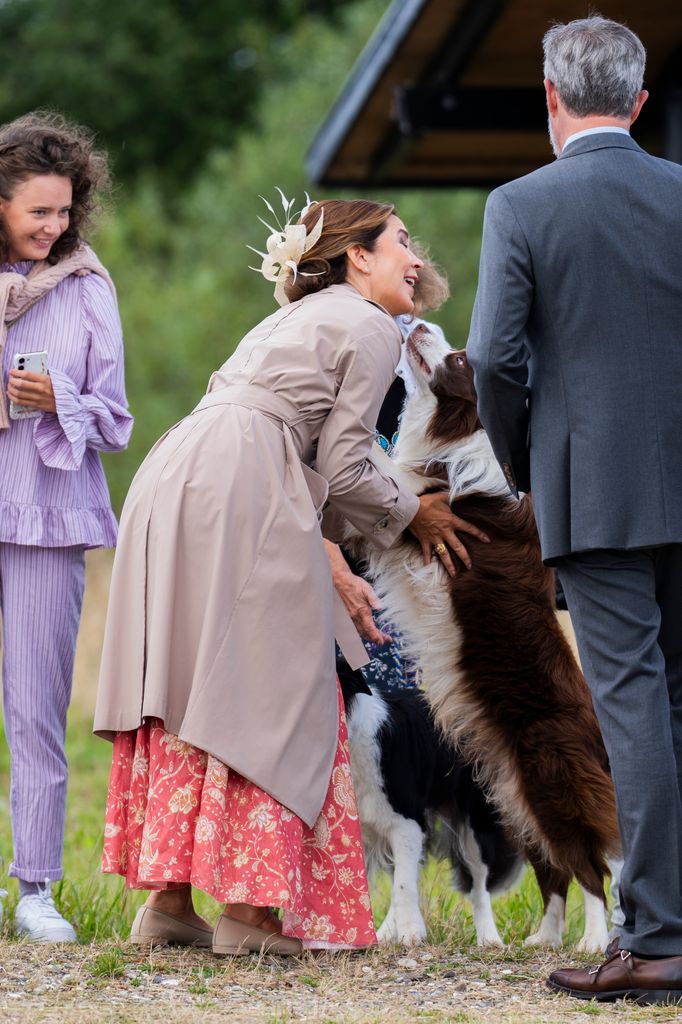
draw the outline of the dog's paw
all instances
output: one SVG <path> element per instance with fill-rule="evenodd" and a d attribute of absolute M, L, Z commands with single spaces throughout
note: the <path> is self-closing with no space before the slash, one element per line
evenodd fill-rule
<path fill-rule="evenodd" d="M 398 923 L 394 915 L 390 911 L 377 932 L 377 939 L 380 944 L 399 944 L 406 947 L 422 944 L 426 938 L 426 926 L 423 918 L 411 919 Z"/>
<path fill-rule="evenodd" d="M 398 941 L 397 932 L 394 915 L 390 911 L 377 931 L 377 939 L 380 944 L 390 944 Z"/>
<path fill-rule="evenodd" d="M 488 947 L 493 947 L 504 948 L 505 944 L 499 934 L 496 931 L 494 934 L 490 933 L 490 934 L 477 935 L 477 945 L 481 947 L 487 946 Z"/>
<path fill-rule="evenodd" d="M 542 928 L 537 932 L 530 935 L 524 940 L 524 946 L 546 946 L 554 948 L 560 947 L 562 944 L 561 936 L 544 931 Z"/>
<path fill-rule="evenodd" d="M 562 939 L 565 923 L 565 901 L 554 893 L 550 898 L 541 921 L 540 926 L 536 932 L 526 938 L 524 945 L 529 946 L 543 945 L 555 948 L 562 945 Z"/>
<path fill-rule="evenodd" d="M 576 948 L 579 952 L 592 953 L 603 953 L 605 950 L 610 940 L 606 928 L 593 931 L 586 930 L 579 942 L 577 943 Z"/>
<path fill-rule="evenodd" d="M 601 942 L 597 942 L 587 939 L 583 936 L 576 946 L 576 950 L 583 953 L 592 953 L 599 954 L 604 953 L 605 947 Z"/>
<path fill-rule="evenodd" d="M 397 937 L 393 941 L 406 948 L 411 948 L 424 943 L 426 938 L 426 930 L 424 929 L 423 934 L 420 932 L 406 931 L 398 933 Z"/>
<path fill-rule="evenodd" d="M 396 938 L 399 943 L 405 946 L 409 947 L 423 943 L 426 938 L 426 924 L 420 916 L 418 919 L 413 919 L 406 922 L 399 923 L 396 928 Z"/>

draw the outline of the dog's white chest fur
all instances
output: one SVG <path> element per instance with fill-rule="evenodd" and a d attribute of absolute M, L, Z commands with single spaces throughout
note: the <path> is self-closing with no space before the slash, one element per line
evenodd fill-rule
<path fill-rule="evenodd" d="M 459 646 L 456 616 L 449 597 L 447 572 L 436 558 L 425 567 L 420 549 L 404 544 L 398 544 L 389 550 L 365 549 L 369 573 L 382 604 L 382 617 L 401 632 L 406 655 L 420 666 L 423 686 L 428 689 L 440 679 L 456 677 Z M 446 451 L 434 453 L 433 458 L 447 465 L 451 500 L 473 490 L 488 488 L 494 493 L 508 493 L 507 485 L 484 432 L 479 430 L 473 437 Z M 401 426 L 401 434 L 392 459 L 377 447 L 372 454 L 372 461 L 403 488 L 420 495 L 433 481 L 412 467 L 425 464 L 423 452 L 419 455 L 418 436 L 424 425 L 417 409 Z M 422 404 L 413 400 L 406 412 Z"/>

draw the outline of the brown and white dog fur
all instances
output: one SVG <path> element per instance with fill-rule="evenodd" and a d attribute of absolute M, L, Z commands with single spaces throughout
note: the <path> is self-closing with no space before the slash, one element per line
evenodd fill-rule
<path fill-rule="evenodd" d="M 564 926 L 566 890 L 575 875 L 585 896 L 585 931 L 579 948 L 591 951 L 603 949 L 608 941 L 604 888 L 607 855 L 618 857 L 619 843 L 614 796 L 605 750 L 586 683 L 555 616 L 553 574 L 543 563 L 530 497 L 513 498 L 477 416 L 473 376 L 464 352 L 455 352 L 420 324 L 407 341 L 408 359 L 416 381 L 416 391 L 406 402 L 397 443 L 391 460 L 378 448 L 372 457 L 382 469 L 416 494 L 447 488 L 454 512 L 480 527 L 491 539 L 489 545 L 464 535 L 473 565 L 469 572 L 459 563 L 456 577 L 450 578 L 436 558 L 426 567 L 418 544 L 409 531 L 388 551 L 359 546 L 383 605 L 385 618 L 402 633 L 411 657 L 418 663 L 436 721 L 446 736 L 476 767 L 479 779 L 535 871 L 546 909 L 539 930 L 525 941 L 559 945 Z"/>

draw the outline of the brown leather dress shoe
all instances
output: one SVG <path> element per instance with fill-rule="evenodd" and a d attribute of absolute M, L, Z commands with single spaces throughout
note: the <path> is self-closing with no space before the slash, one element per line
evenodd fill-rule
<path fill-rule="evenodd" d="M 304 949 L 298 939 L 283 936 L 279 933 L 256 927 L 223 915 L 219 919 L 213 934 L 213 953 L 220 955 L 246 955 L 250 953 L 265 953 L 281 955 L 300 955 Z"/>
<path fill-rule="evenodd" d="M 179 918 L 148 906 L 141 906 L 138 911 L 133 923 L 128 942 L 144 945 L 166 945 L 177 944 L 211 949 L 213 933 L 211 927 L 200 927 L 185 922 Z"/>
<path fill-rule="evenodd" d="M 554 990 L 577 998 L 601 1001 L 614 1001 L 618 999 L 627 999 L 640 1004 L 674 1004 L 682 1001 L 682 955 L 655 959 L 644 959 L 624 949 L 618 949 L 617 940 L 607 948 L 607 958 L 600 966 L 587 969 L 564 969 L 553 972 L 546 983 Z"/>

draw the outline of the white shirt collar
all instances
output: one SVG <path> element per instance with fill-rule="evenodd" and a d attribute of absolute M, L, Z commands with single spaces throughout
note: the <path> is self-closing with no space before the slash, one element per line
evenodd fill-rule
<path fill-rule="evenodd" d="M 629 131 L 621 127 L 615 126 L 602 126 L 585 129 L 574 133 L 567 138 L 562 149 L 562 154 L 567 146 L 579 139 L 585 137 L 595 134 L 604 133 L 621 133 L 629 136 Z"/>

